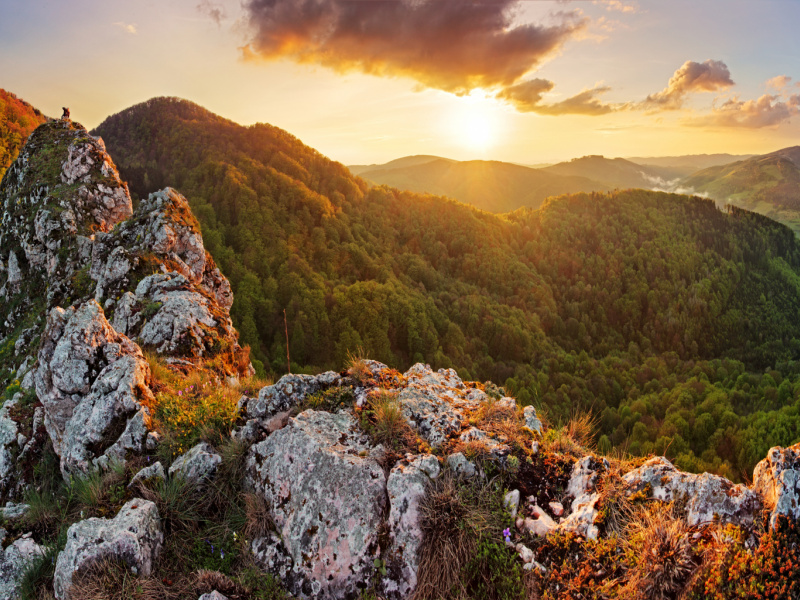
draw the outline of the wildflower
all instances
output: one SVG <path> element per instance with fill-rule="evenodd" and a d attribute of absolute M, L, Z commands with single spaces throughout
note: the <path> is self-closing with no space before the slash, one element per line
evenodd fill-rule
<path fill-rule="evenodd" d="M 179 397 L 180 396 L 182 396 L 182 392 L 180 389 L 178 392 Z"/>
<path fill-rule="evenodd" d="M 225 555 L 224 550 L 220 550 L 220 555 L 221 559 L 224 559 Z"/>
<path fill-rule="evenodd" d="M 510 543 L 511 539 L 510 538 L 511 533 L 510 528 L 507 528 L 502 531 L 505 541 L 505 542 Z"/>

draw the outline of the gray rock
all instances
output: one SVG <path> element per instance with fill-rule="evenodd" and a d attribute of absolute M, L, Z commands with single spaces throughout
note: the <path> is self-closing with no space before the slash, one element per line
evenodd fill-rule
<path fill-rule="evenodd" d="M 596 540 L 599 534 L 599 529 L 594 523 L 597 513 L 597 505 L 600 499 L 600 494 L 594 491 L 599 475 L 610 467 L 607 459 L 599 459 L 590 455 L 584 457 L 575 463 L 568 485 L 567 492 L 573 499 L 571 506 L 571 512 L 560 525 L 561 529 L 579 534 L 590 540 Z"/>
<path fill-rule="evenodd" d="M 0 600 L 17 600 L 21 591 L 21 579 L 29 565 L 35 560 L 45 554 L 45 548 L 37 544 L 28 533 L 13 542 L 0 553 Z M 0 542 L 2 542 L 6 532 L 0 528 Z"/>
<path fill-rule="evenodd" d="M 461 475 L 468 478 L 474 477 L 477 473 L 475 465 L 466 458 L 463 453 L 460 452 L 449 455 L 446 460 L 448 465 L 457 475 Z"/>
<path fill-rule="evenodd" d="M 166 477 L 164 468 L 160 461 L 158 461 L 153 464 L 143 468 L 134 475 L 129 482 L 128 487 L 133 487 L 137 482 L 144 481 L 151 479 L 164 481 Z"/>
<path fill-rule="evenodd" d="M 418 363 L 404 374 L 407 384 L 398 397 L 403 414 L 411 426 L 434 448 L 438 448 L 450 437 L 459 432 L 466 421 L 465 410 L 476 410 L 486 398 L 485 394 L 479 390 L 467 388 L 453 369 L 432 371 L 428 365 Z"/>
<path fill-rule="evenodd" d="M 0 519 L 2 520 L 11 521 L 19 519 L 25 515 L 30 508 L 30 504 L 8 502 L 5 507 L 0 508 Z"/>
<path fill-rule="evenodd" d="M 765 459 L 758 463 L 754 470 L 753 479 L 753 489 L 762 497 L 765 507 L 771 511 L 770 520 L 770 526 L 774 528 L 778 515 L 784 515 L 793 520 L 800 518 L 800 443 L 788 448 L 774 447 L 770 449 Z"/>
<path fill-rule="evenodd" d="M 664 457 L 657 457 L 649 460 L 640 467 L 623 476 L 630 494 L 650 488 L 650 497 L 660 500 L 685 502 L 686 521 L 691 525 L 718 522 L 745 525 L 751 524 L 762 505 L 758 494 L 741 484 L 735 485 L 725 478 L 707 473 L 697 475 L 679 471 Z"/>
<path fill-rule="evenodd" d="M 425 495 L 427 482 L 439 476 L 440 467 L 437 459 L 430 455 L 418 456 L 411 461 L 403 461 L 395 466 L 390 473 L 387 482 L 390 510 L 387 524 L 389 528 L 391 543 L 384 560 L 387 566 L 387 574 L 382 580 L 385 596 L 393 598 L 409 598 L 416 588 L 418 564 L 418 552 L 423 539 L 419 509 L 420 504 Z"/>
<path fill-rule="evenodd" d="M 141 576 L 149 576 L 161 550 L 163 539 L 158 511 L 154 503 L 138 498 L 127 502 L 113 519 L 92 518 L 73 524 L 67 532 L 67 541 L 63 551 L 57 557 L 54 579 L 54 589 L 57 600 L 70 600 L 73 575 L 79 570 L 106 559 L 124 561 L 133 572 Z"/>
<path fill-rule="evenodd" d="M 309 597 L 330 599 L 354 596 L 374 575 L 373 560 L 379 556 L 378 536 L 386 503 L 386 485 L 383 470 L 369 454 L 370 442 L 350 414 L 344 411 L 334 414 L 307 410 L 290 420 L 287 426 L 251 448 L 247 461 L 247 484 L 269 502 L 283 546 L 294 564 L 283 580 L 292 593 Z"/>
<path fill-rule="evenodd" d="M 187 481 L 196 484 L 200 484 L 201 482 L 212 478 L 216 472 L 218 466 L 222 461 L 221 456 L 215 452 L 213 448 L 205 442 L 201 442 L 176 459 L 170 467 L 169 472 L 170 477 L 180 476 Z"/>
<path fill-rule="evenodd" d="M 273 533 L 269 533 L 266 537 L 256 538 L 251 544 L 251 551 L 257 564 L 267 572 L 272 574 L 283 581 L 287 581 L 291 578 L 293 562 L 291 557 L 284 546 L 279 536 Z"/>
<path fill-rule="evenodd" d="M 504 506 L 513 520 L 516 517 L 519 506 L 520 500 L 520 490 L 513 490 L 505 494 L 503 502 Z"/>
<path fill-rule="evenodd" d="M 211 592 L 204 594 L 197 599 L 199 600 L 228 600 L 228 598 L 219 592 L 215 590 Z"/>
<path fill-rule="evenodd" d="M 534 407 L 529 405 L 523 408 L 523 417 L 526 427 L 538 434 L 542 434 L 542 425 L 541 421 L 538 417 L 536 411 Z"/>
<path fill-rule="evenodd" d="M 39 366 L 36 376 L 36 389 L 45 411 L 44 424 L 61 461 L 61 469 L 66 479 L 70 474 L 85 473 L 93 466 L 106 466 L 109 459 L 124 460 L 126 451 L 143 452 L 146 445 L 149 416 L 145 407 L 154 401 L 147 383 L 150 375 L 149 367 L 139 347 L 125 336 L 117 333 L 106 320 L 101 308 L 93 299 L 78 307 L 65 310 L 57 308 L 50 312 L 39 355 Z"/>

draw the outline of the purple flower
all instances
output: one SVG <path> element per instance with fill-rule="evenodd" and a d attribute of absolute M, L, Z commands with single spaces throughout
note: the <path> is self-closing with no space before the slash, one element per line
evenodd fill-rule
<path fill-rule="evenodd" d="M 510 539 L 511 533 L 510 528 L 507 528 L 503 530 L 503 535 L 505 539 L 506 542 L 510 542 L 511 541 Z"/>

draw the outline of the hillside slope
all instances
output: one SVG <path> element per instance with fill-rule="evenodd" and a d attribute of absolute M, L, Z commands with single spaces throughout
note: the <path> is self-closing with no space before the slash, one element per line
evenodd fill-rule
<path fill-rule="evenodd" d="M 504 382 L 524 404 L 538 399 L 556 422 L 581 409 L 600 415 L 600 440 L 603 448 L 626 445 L 634 453 L 669 452 L 684 468 L 714 470 L 739 479 L 747 473 L 771 444 L 789 444 L 800 438 L 795 418 L 800 326 L 795 319 L 800 295 L 800 248 L 789 229 L 746 211 L 720 212 L 709 200 L 643 191 L 568 196 L 551 200 L 538 210 L 524 209 L 501 218 L 449 200 L 366 185 L 338 163 L 331 162 L 283 131 L 263 124 L 245 128 L 177 99 L 156 99 L 109 118 L 97 129 L 132 187 L 140 196 L 169 180 L 185 193 L 200 221 L 207 246 L 231 280 L 236 298 L 231 314 L 259 367 L 281 372 L 285 364 L 283 308 L 287 314 L 293 370 L 336 367 L 361 348 L 380 361 L 405 368 L 418 361 L 458 369 L 461 376 Z"/>
<path fill-rule="evenodd" d="M 47 119 L 40 111 L 10 92 L 0 89 L 0 179 L 6 170 L 15 159 L 30 133 L 39 125 Z"/>
<path fill-rule="evenodd" d="M 721 203 L 730 203 L 753 210 L 785 223 L 796 231 L 800 231 L 800 147 L 790 147 L 775 152 L 726 165 L 704 169 L 683 180 L 681 185 L 695 190 Z"/>

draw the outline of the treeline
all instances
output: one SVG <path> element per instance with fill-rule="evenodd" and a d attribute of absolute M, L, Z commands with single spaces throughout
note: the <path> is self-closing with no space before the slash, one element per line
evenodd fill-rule
<path fill-rule="evenodd" d="M 30 134 L 35 128 L 46 120 L 46 116 L 26 102 L 22 101 L 13 94 L 0 88 L 0 180 L 10 165 L 15 159 Z"/>
<path fill-rule="evenodd" d="M 589 409 L 599 418 L 600 449 L 625 448 L 634 453 L 663 452 L 691 470 L 713 470 L 741 479 L 764 454 L 763 444 L 795 442 L 798 378 L 792 363 L 800 354 L 800 249 L 790 229 L 739 208 L 723 214 L 710 200 L 638 190 L 559 197 L 535 211 L 525 209 L 503 216 L 487 214 L 447 199 L 367 186 L 339 163 L 332 162 L 281 130 L 265 124 L 244 128 L 181 99 L 155 99 L 107 119 L 97 130 L 133 191 L 141 196 L 169 184 L 187 195 L 203 229 L 204 241 L 234 287 L 233 318 L 259 369 L 279 373 L 285 368 L 283 309 L 287 310 L 293 371 L 340 368 L 348 352 L 361 348 L 370 356 L 402 369 L 419 360 L 437 367 L 455 367 L 463 377 L 504 383 L 520 400 L 543 406 L 554 423 Z"/>

